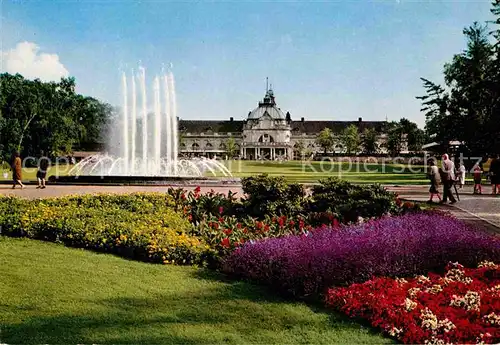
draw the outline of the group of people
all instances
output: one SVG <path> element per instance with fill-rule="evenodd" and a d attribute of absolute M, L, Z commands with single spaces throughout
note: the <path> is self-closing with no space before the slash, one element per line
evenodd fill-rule
<path fill-rule="evenodd" d="M 432 203 L 435 196 L 437 197 L 440 203 L 446 203 L 449 199 L 451 205 L 457 202 L 452 190 L 455 184 L 458 184 L 460 189 L 464 187 L 466 174 L 467 170 L 461 161 L 457 170 L 455 164 L 446 153 L 442 156 L 442 167 L 438 168 L 434 159 L 428 160 L 429 168 L 428 175 L 431 182 L 429 191 L 430 195 L 429 203 Z M 500 195 L 500 159 L 499 155 L 495 155 L 490 163 L 489 176 L 492 186 L 492 195 Z M 473 168 L 474 186 L 473 194 L 482 194 L 482 180 L 483 170 L 479 164 L 475 164 Z M 443 197 L 441 197 L 438 186 L 443 185 Z"/>
<path fill-rule="evenodd" d="M 15 152 L 12 157 L 11 164 L 13 183 L 12 189 L 15 189 L 18 184 L 23 190 L 26 186 L 22 182 L 22 172 L 23 164 L 19 152 Z M 46 157 L 43 151 L 42 151 L 38 160 L 36 177 L 38 182 L 37 189 L 46 189 L 46 175 L 50 165 L 50 158 Z"/>

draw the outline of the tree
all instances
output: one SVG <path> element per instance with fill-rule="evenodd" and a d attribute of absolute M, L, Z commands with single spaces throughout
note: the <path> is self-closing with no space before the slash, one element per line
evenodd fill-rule
<path fill-rule="evenodd" d="M 427 95 L 416 97 L 421 100 L 426 117 L 426 129 L 428 134 L 437 136 L 438 140 L 446 144 L 451 140 L 464 141 L 471 154 L 481 154 L 500 150 L 500 91 L 499 35 L 499 30 L 488 33 L 487 26 L 476 23 L 462 31 L 467 39 L 467 47 L 462 53 L 454 55 L 452 60 L 445 65 L 443 73 L 447 90 L 440 86 L 422 78 Z M 492 4 L 492 13 L 498 17 L 494 22 L 497 26 L 500 22 L 500 2 L 496 0 Z M 489 34 L 496 40 L 495 44 L 490 43 Z"/>
<path fill-rule="evenodd" d="M 96 142 L 112 110 L 110 105 L 75 93 L 75 78 L 64 78 L 57 82 L 42 82 L 38 79 L 32 80 L 25 79 L 19 74 L 13 75 L 5 73 L 0 75 L 0 83 L 2 87 L 0 94 L 0 156 L 5 159 L 9 157 L 15 149 L 26 155 L 37 155 L 41 149 L 53 155 L 64 154 L 89 142 Z"/>
<path fill-rule="evenodd" d="M 387 135 L 387 141 L 386 146 L 389 152 L 393 157 L 398 156 L 401 152 L 403 148 L 403 144 L 405 139 L 403 129 L 398 122 L 391 122 L 389 125 L 389 129 Z"/>
<path fill-rule="evenodd" d="M 356 154 L 357 154 L 359 149 L 360 143 L 360 138 L 358 130 L 358 127 L 354 125 L 350 125 L 342 131 L 340 140 L 344 147 L 347 155 Z"/>
<path fill-rule="evenodd" d="M 373 128 L 366 128 L 364 132 L 363 133 L 362 142 L 364 154 L 365 153 L 369 155 L 378 153 L 379 147 L 378 141 L 377 138 L 377 133 L 375 129 Z"/>
<path fill-rule="evenodd" d="M 332 133 L 330 129 L 331 128 L 324 128 L 318 135 L 316 141 L 319 146 L 323 148 L 325 154 L 332 149 L 334 145 L 334 141 Z"/>
<path fill-rule="evenodd" d="M 306 145 L 304 141 L 303 140 L 298 140 L 294 146 L 294 149 L 298 154 L 300 156 L 301 160 L 304 160 L 305 153 L 306 147 Z"/>
<path fill-rule="evenodd" d="M 229 157 L 229 158 L 233 158 L 237 150 L 236 142 L 235 141 L 233 137 L 229 137 L 226 141 L 225 146 L 226 144 L 226 151 Z"/>

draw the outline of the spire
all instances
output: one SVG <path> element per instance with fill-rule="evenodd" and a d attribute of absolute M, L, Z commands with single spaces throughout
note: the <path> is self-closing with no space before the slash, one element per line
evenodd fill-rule
<path fill-rule="evenodd" d="M 269 90 L 268 83 L 268 77 L 266 77 L 266 95 Z"/>

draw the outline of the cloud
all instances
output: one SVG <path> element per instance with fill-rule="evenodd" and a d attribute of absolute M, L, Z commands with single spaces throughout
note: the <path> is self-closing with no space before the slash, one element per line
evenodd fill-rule
<path fill-rule="evenodd" d="M 68 77 L 69 72 L 59 60 L 59 56 L 56 54 L 40 53 L 40 49 L 38 45 L 32 42 L 25 41 L 17 44 L 16 47 L 10 50 L 0 52 L 1 62 L 1 70 L 13 74 L 18 73 L 29 79 L 33 79 L 38 78 L 44 81 L 56 81 L 63 77 Z"/>

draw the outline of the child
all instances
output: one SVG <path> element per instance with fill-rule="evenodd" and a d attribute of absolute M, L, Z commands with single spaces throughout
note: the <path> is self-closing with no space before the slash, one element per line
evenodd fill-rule
<path fill-rule="evenodd" d="M 482 194 L 482 188 L 481 183 L 482 175 L 482 171 L 479 165 L 480 164 L 475 164 L 473 171 L 474 177 L 474 190 L 473 194 Z"/>
<path fill-rule="evenodd" d="M 437 195 L 438 200 L 441 202 L 441 197 L 439 191 L 439 185 L 441 181 L 441 173 L 435 163 L 433 159 L 432 158 L 429 162 L 430 168 L 429 166 L 429 171 L 428 175 L 431 183 L 429 191 L 430 195 L 430 200 L 429 198 L 428 203 L 432 203 L 433 201 L 434 195 Z"/>

